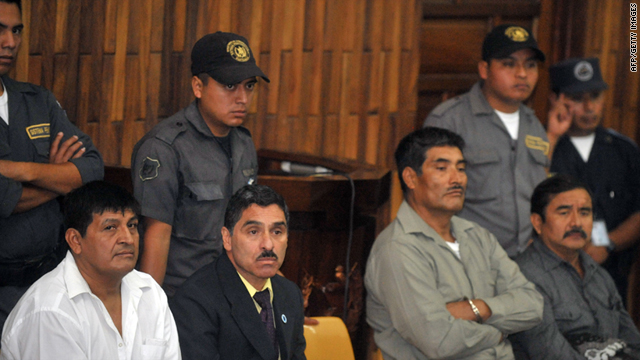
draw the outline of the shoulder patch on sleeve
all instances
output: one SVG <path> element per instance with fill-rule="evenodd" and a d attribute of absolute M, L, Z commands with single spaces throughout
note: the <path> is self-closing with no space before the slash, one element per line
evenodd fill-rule
<path fill-rule="evenodd" d="M 143 161 L 141 168 L 139 170 L 139 176 L 142 181 L 152 180 L 158 176 L 158 170 L 161 165 L 160 164 L 159 160 L 148 157 L 146 157 Z"/>
<path fill-rule="evenodd" d="M 177 138 L 179 134 L 187 130 L 187 125 L 185 124 L 186 120 L 177 120 L 172 122 L 158 131 L 155 137 L 159 139 L 166 143 L 171 145 L 176 138 Z"/>

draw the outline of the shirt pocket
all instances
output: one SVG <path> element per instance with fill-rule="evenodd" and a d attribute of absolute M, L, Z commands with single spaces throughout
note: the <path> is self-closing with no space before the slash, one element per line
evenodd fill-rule
<path fill-rule="evenodd" d="M 577 309 L 572 309 L 565 307 L 554 309 L 554 315 L 559 331 L 563 334 L 571 330 L 576 328 L 579 322 L 582 315 Z"/>
<path fill-rule="evenodd" d="M 40 160 L 37 162 L 44 162 L 48 163 L 49 161 L 49 155 L 50 145 L 49 138 L 44 138 L 46 139 L 40 139 L 32 140 L 32 143 L 36 150 L 36 159 L 33 160 Z"/>
<path fill-rule="evenodd" d="M 550 161 L 548 157 L 542 150 L 529 147 L 527 147 L 527 149 L 530 155 L 534 160 L 535 162 L 543 167 L 549 167 L 550 163 Z"/>
<path fill-rule="evenodd" d="M 141 347 L 141 355 L 143 360 L 163 360 L 165 354 L 168 347 L 168 340 L 149 338 L 151 339 L 146 339 Z"/>
<path fill-rule="evenodd" d="M 219 231 L 213 232 L 217 225 L 222 223 L 226 204 L 225 197 L 220 184 L 212 181 L 205 181 L 203 182 L 197 182 L 185 183 L 185 188 L 181 197 L 174 222 L 174 231 L 177 236 L 183 238 L 198 241 L 208 239 L 218 238 L 221 236 Z"/>
<path fill-rule="evenodd" d="M 467 172 L 468 182 L 465 200 L 471 202 L 480 202 L 494 199 L 498 197 L 501 174 L 500 169 L 500 159 L 496 150 L 489 148 L 480 148 L 465 153 L 465 158 L 467 161 Z"/>

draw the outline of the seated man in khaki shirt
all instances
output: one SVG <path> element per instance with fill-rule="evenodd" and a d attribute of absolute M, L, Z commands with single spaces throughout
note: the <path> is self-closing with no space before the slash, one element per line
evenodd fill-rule
<path fill-rule="evenodd" d="M 367 290 L 367 321 L 375 331 L 374 337 L 386 360 L 431 359 L 437 358 L 474 359 L 513 359 L 514 355 L 507 335 L 528 329 L 539 323 L 542 317 L 542 297 L 522 274 L 491 233 L 474 223 L 454 215 L 463 208 L 467 183 L 466 162 L 462 154 L 464 142 L 456 133 L 440 128 L 427 127 L 409 134 L 401 141 L 395 155 L 405 199 L 398 212 L 397 217 L 376 239 L 367 264 L 365 282 Z"/>

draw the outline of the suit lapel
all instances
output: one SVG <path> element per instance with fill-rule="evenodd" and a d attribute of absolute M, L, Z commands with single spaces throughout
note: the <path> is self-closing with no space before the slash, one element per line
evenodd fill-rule
<path fill-rule="evenodd" d="M 273 303 L 274 315 L 276 326 L 277 335 L 281 353 L 281 359 L 285 360 L 289 359 L 292 345 L 290 341 L 293 337 L 293 331 L 296 315 L 289 310 L 296 308 L 282 284 L 282 279 L 277 275 L 271 279 L 274 292 L 274 298 Z"/>
<path fill-rule="evenodd" d="M 225 252 L 219 258 L 217 265 L 217 269 L 220 283 L 222 286 L 224 294 L 228 301 L 231 309 L 231 315 L 239 328 L 247 340 L 255 349 L 264 360 L 275 360 L 277 357 L 272 345 L 265 327 L 257 311 L 254 303 Z"/>

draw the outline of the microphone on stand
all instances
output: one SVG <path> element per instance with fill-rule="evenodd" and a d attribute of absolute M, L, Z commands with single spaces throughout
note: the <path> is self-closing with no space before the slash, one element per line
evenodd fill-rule
<path fill-rule="evenodd" d="M 333 173 L 333 170 L 323 167 L 304 164 L 287 161 L 281 161 L 281 170 L 287 173 L 298 175 L 307 175 L 324 174 L 328 174 Z"/>

